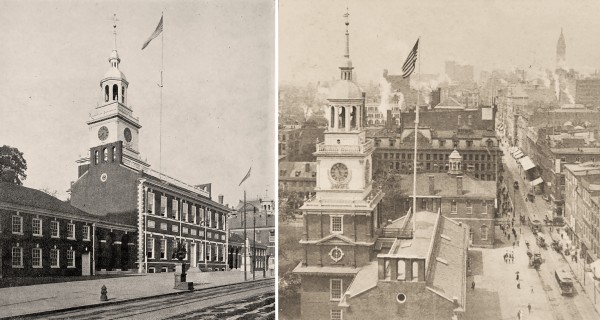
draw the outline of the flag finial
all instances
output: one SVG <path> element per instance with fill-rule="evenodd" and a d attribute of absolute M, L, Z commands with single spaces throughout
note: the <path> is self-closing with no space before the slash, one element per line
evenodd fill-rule
<path fill-rule="evenodd" d="M 117 50 L 117 21 L 119 21 L 116 16 L 116 12 L 114 15 L 113 13 L 113 19 L 112 17 L 113 25 L 114 43 L 114 49 Z"/>
<path fill-rule="evenodd" d="M 346 33 L 345 31 L 346 39 L 346 44 L 345 53 L 344 57 L 348 59 L 349 59 L 349 18 L 349 14 L 348 5 L 346 8 L 346 13 L 343 15 L 345 19 Z"/>

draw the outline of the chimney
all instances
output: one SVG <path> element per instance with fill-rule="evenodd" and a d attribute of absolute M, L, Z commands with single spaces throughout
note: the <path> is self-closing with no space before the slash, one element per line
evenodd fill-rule
<path fill-rule="evenodd" d="M 386 128 L 391 129 L 394 127 L 393 117 L 392 116 L 392 112 L 391 110 L 387 110 L 386 123 Z"/>
<path fill-rule="evenodd" d="M 458 195 L 462 195 L 463 193 L 463 176 L 460 175 L 456 177 L 457 183 L 457 193 Z"/>
<path fill-rule="evenodd" d="M 310 172 L 310 163 L 306 163 L 305 166 L 305 172 Z"/>
<path fill-rule="evenodd" d="M 429 175 L 429 194 L 434 196 L 435 192 L 434 175 Z"/>
<path fill-rule="evenodd" d="M 225 197 L 221 194 L 219 195 L 218 196 L 218 202 L 221 204 L 223 204 L 224 198 Z"/>

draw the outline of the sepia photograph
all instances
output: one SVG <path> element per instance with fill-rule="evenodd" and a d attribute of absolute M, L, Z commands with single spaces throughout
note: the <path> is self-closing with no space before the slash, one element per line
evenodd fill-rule
<path fill-rule="evenodd" d="M 278 18 L 278 295 L 278 320 L 419 319 L 487 320 L 498 319 L 599 319 L 600 303 L 600 144 L 597 139 L 600 122 L 600 41 L 595 32 L 600 26 L 598 1 L 531 0 L 487 1 L 361 1 L 357 0 L 303 1 L 280 0 Z"/>
<path fill-rule="evenodd" d="M 242 1 L 143 1 L 3 0 L 0 18 L 3 22 L 0 58 L 0 176 L 0 318 L 39 319 L 276 319 L 275 293 L 276 193 L 275 127 L 276 123 L 276 2 L 272 0 Z"/>

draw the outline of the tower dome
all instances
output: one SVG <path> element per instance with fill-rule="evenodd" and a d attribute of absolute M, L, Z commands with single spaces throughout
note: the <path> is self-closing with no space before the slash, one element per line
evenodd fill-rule
<path fill-rule="evenodd" d="M 452 153 L 449 156 L 449 173 L 453 175 L 461 174 L 462 170 L 462 157 L 456 149 L 454 149 Z"/>
<path fill-rule="evenodd" d="M 114 102 L 122 103 L 121 104 L 127 106 L 127 94 L 128 82 L 123 72 L 119 68 L 120 58 L 116 49 L 113 49 L 108 59 L 110 66 L 109 68 L 100 82 L 102 101 L 103 105 Z"/>
<path fill-rule="evenodd" d="M 107 72 L 105 74 L 103 80 L 110 79 L 119 79 L 126 80 L 126 78 L 124 74 L 119 68 L 120 59 L 117 50 L 113 50 L 110 55 L 108 60 L 111 66 Z"/>

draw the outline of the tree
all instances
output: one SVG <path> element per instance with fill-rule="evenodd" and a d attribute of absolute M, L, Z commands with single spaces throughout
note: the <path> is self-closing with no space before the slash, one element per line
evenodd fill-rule
<path fill-rule="evenodd" d="M 12 183 L 18 185 L 22 185 L 22 181 L 26 179 L 27 164 L 22 152 L 20 152 L 17 148 L 13 148 L 9 146 L 5 145 L 0 148 L 0 181 Z"/>

